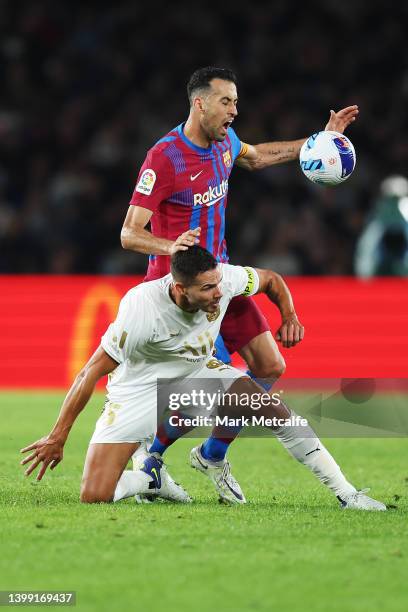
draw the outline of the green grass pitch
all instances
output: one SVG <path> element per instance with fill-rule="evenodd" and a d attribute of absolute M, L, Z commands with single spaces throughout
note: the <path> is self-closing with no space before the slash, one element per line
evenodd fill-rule
<path fill-rule="evenodd" d="M 189 439 L 176 443 L 166 456 L 172 474 L 185 485 L 196 501 L 188 507 L 166 503 L 138 506 L 131 499 L 114 505 L 79 505 L 78 491 L 86 447 L 102 405 L 102 395 L 96 395 L 74 426 L 62 463 L 40 483 L 24 478 L 18 450 L 48 432 L 55 419 L 62 396 L 55 393 L 1 393 L 1 430 L 0 463 L 1 493 L 0 524 L 0 590 L 76 590 L 78 610 L 224 611 L 258 610 L 317 611 L 404 611 L 408 609 L 407 581 L 408 571 L 407 524 L 408 474 L 406 439 L 347 439 L 325 440 L 350 480 L 358 487 L 370 486 L 372 495 L 395 507 L 384 513 L 340 512 L 336 500 L 273 439 L 239 439 L 230 449 L 233 472 L 246 494 L 249 503 L 242 507 L 219 506 L 210 483 L 187 465 L 188 451 L 197 441 Z"/>

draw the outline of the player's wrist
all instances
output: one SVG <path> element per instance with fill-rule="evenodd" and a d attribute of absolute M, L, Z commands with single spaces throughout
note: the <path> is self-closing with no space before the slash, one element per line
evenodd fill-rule
<path fill-rule="evenodd" d="M 288 310 L 281 310 L 281 314 L 282 322 L 284 323 L 288 321 L 289 320 L 297 319 L 297 315 L 295 311 L 296 310 L 290 309 Z"/>
<path fill-rule="evenodd" d="M 52 443 L 59 444 L 62 446 L 64 446 L 68 437 L 69 432 L 71 428 L 65 428 L 63 429 L 57 428 L 53 430 L 52 430 L 48 436 L 47 441 L 47 443 Z"/>

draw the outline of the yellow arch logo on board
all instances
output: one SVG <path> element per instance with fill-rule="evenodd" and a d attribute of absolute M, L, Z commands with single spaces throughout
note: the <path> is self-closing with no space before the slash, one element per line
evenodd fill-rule
<path fill-rule="evenodd" d="M 121 297 L 121 295 L 117 289 L 108 283 L 98 283 L 90 288 L 82 300 L 77 314 L 75 318 L 73 332 L 71 337 L 68 364 L 68 378 L 70 382 L 72 381 L 90 357 L 94 328 L 98 311 L 100 307 L 106 305 L 108 308 L 111 321 L 115 319 Z"/>

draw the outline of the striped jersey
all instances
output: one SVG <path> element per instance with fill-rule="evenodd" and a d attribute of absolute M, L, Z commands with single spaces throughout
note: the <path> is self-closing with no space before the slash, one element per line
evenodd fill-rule
<path fill-rule="evenodd" d="M 219 262 L 228 262 L 227 250 L 225 238 L 225 212 L 227 201 L 229 177 L 235 160 L 246 153 L 247 146 L 239 140 L 234 130 L 230 126 L 223 142 L 213 142 L 210 148 L 202 148 L 192 143 L 184 134 L 184 124 L 180 124 L 161 139 L 150 149 L 140 170 L 137 182 L 130 204 L 143 207 L 152 211 L 151 224 L 151 233 L 158 237 L 174 240 L 186 230 L 201 227 L 200 245 L 210 251 Z M 170 257 L 162 255 L 150 255 L 146 280 L 159 279 L 170 272 Z"/>

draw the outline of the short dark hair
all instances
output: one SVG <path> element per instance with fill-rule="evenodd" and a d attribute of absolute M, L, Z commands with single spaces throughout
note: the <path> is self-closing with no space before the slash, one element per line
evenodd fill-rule
<path fill-rule="evenodd" d="M 218 265 L 216 260 L 210 252 L 198 245 L 194 245 L 183 251 L 176 252 L 171 258 L 171 272 L 175 280 L 181 282 L 187 286 L 192 284 L 199 273 L 215 269 Z"/>
<path fill-rule="evenodd" d="M 229 69 L 209 66 L 197 70 L 192 74 L 187 85 L 187 92 L 191 105 L 193 93 L 200 89 L 209 89 L 211 80 L 216 78 L 232 82 L 237 86 L 237 78 L 233 71 Z"/>

